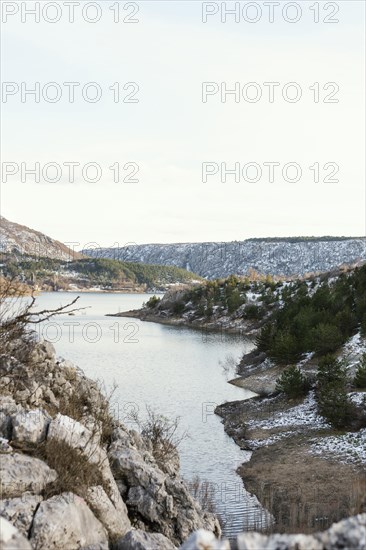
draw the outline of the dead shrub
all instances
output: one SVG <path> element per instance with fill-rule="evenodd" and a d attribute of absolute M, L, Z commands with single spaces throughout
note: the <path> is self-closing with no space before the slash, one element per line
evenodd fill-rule
<path fill-rule="evenodd" d="M 100 464 L 94 464 L 89 462 L 87 457 L 80 451 L 72 447 L 62 440 L 51 439 L 39 446 L 37 450 L 37 456 L 46 462 L 49 466 L 57 472 L 58 476 L 56 480 L 46 488 L 43 496 L 46 498 L 66 492 L 71 492 L 85 498 L 87 488 L 92 486 L 103 485 L 102 478 L 100 471 Z"/>
<path fill-rule="evenodd" d="M 180 418 L 171 419 L 155 411 L 150 407 L 146 406 L 146 410 L 147 414 L 145 420 L 141 419 L 136 411 L 129 413 L 129 419 L 137 425 L 142 436 L 151 442 L 152 446 L 152 453 L 158 464 L 164 465 L 164 462 L 168 461 L 177 455 L 177 448 L 184 439 L 188 437 L 187 431 L 179 433 Z"/>
<path fill-rule="evenodd" d="M 217 513 L 217 508 L 215 498 L 215 493 L 216 489 L 215 484 L 206 480 L 202 480 L 197 474 L 192 481 L 186 482 L 192 495 L 199 503 L 204 511 L 212 513 Z"/>

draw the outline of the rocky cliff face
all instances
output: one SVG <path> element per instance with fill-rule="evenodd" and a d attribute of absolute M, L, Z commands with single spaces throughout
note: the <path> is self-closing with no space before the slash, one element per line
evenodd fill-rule
<path fill-rule="evenodd" d="M 15 254 L 24 256 L 43 257 L 68 261 L 80 259 L 84 256 L 72 250 L 64 244 L 40 232 L 34 230 L 22 225 L 9 221 L 2 216 L 0 219 L 0 253 Z"/>
<path fill-rule="evenodd" d="M 0 527 L 1 549 L 81 549 L 97 550 L 137 548 L 172 550 L 197 529 L 204 527 L 219 534 L 221 529 L 214 516 L 203 511 L 190 494 L 179 473 L 175 453 L 162 466 L 154 458 L 152 444 L 138 433 L 130 430 L 109 416 L 106 402 L 96 383 L 86 378 L 80 370 L 68 361 L 57 359 L 52 345 L 44 341 L 38 342 L 33 339 L 25 344 L 21 341 L 14 343 L 12 352 L 0 356 L 0 472 L 1 476 Z"/>
<path fill-rule="evenodd" d="M 240 275 L 247 274 L 252 269 L 264 274 L 291 276 L 313 272 L 328 271 L 342 264 L 351 264 L 366 260 L 366 240 L 362 238 L 326 238 L 320 239 L 306 239 L 302 240 L 290 239 L 269 240 L 263 239 L 256 239 L 223 243 L 196 243 L 131 245 L 119 248 L 110 248 L 88 249 L 81 251 L 86 255 L 93 257 L 115 259 L 134 262 L 141 262 L 149 264 L 172 265 L 186 269 L 203 277 L 210 279 L 225 277 L 234 274 Z"/>

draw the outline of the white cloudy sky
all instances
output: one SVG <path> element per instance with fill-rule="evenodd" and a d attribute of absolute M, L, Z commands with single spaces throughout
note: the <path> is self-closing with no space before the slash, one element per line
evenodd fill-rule
<path fill-rule="evenodd" d="M 75 104 L 68 103 L 66 87 L 59 103 L 20 101 L 20 93 L 2 103 L 2 161 L 27 164 L 55 162 L 99 163 L 104 174 L 98 183 L 86 183 L 78 170 L 75 182 L 35 183 L 30 175 L 23 184 L 19 173 L 2 182 L 1 215 L 34 228 L 66 242 L 79 242 L 81 247 L 92 240 L 104 246 L 127 243 L 241 240 L 253 236 L 326 235 L 365 235 L 364 110 L 364 1 L 339 1 L 338 24 L 314 24 L 308 1 L 301 1 L 302 19 L 293 25 L 285 22 L 280 14 L 284 1 L 272 25 L 262 2 L 256 2 L 263 10 L 262 19 L 253 25 L 244 21 L 221 23 L 219 15 L 209 18 L 205 25 L 201 20 L 202 2 L 139 2 L 138 24 L 113 24 L 112 2 L 103 2 L 103 17 L 96 25 L 85 22 L 76 8 L 75 22 L 70 25 L 64 2 L 58 2 L 63 14 L 59 23 L 33 23 L 30 17 L 23 24 L 18 13 L 2 24 L 3 80 L 33 87 L 35 83 L 98 82 L 104 91 L 100 103 L 83 102 L 77 90 Z M 279 172 L 274 182 L 268 182 L 267 171 L 257 183 L 235 182 L 232 176 L 223 184 L 218 175 L 209 177 L 205 184 L 201 179 L 202 162 L 235 164 L 274 162 L 296 162 L 304 169 L 301 181 L 287 184 Z M 204 81 L 232 84 L 256 82 L 262 86 L 263 98 L 256 103 L 221 101 L 218 94 L 201 103 L 201 86 Z M 274 103 L 268 103 L 264 82 L 280 82 L 279 91 L 287 82 L 297 82 L 304 92 L 298 103 L 285 102 L 278 91 Z M 139 104 L 114 103 L 109 85 L 134 81 L 139 84 Z M 114 183 L 109 165 L 133 162 L 139 164 L 138 183 Z M 314 103 L 310 85 L 337 82 L 339 103 Z M 339 165 L 338 183 L 315 182 L 310 168 L 316 161 L 322 166 L 330 161 Z M 321 20 L 328 14 L 320 2 Z"/>

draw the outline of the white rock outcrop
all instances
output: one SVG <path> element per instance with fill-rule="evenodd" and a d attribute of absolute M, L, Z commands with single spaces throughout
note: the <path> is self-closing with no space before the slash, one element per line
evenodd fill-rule
<path fill-rule="evenodd" d="M 41 496 L 28 493 L 24 493 L 21 497 L 10 499 L 0 500 L 0 516 L 12 523 L 19 531 L 23 536 L 28 537 L 29 532 L 33 519 L 34 514 L 38 506 L 43 499 Z"/>
<path fill-rule="evenodd" d="M 125 535 L 131 528 L 131 524 L 128 515 L 126 507 L 123 502 L 123 510 L 118 510 L 114 505 L 104 490 L 102 486 L 94 486 L 87 489 L 85 499 L 90 508 L 106 529 L 110 539 L 115 540 Z"/>
<path fill-rule="evenodd" d="M 133 529 L 122 539 L 119 540 L 115 545 L 113 550 L 157 550 L 175 550 L 176 548 L 171 541 L 161 534 L 157 533 L 148 533 L 139 529 Z"/>
<path fill-rule="evenodd" d="M 99 434 L 93 432 L 79 422 L 64 415 L 58 414 L 50 424 L 47 439 L 50 441 L 55 440 L 64 442 L 71 447 L 79 451 L 89 463 L 94 465 L 98 468 L 104 487 L 103 491 L 99 493 L 100 497 L 98 503 L 96 496 L 96 488 L 92 487 L 88 492 L 89 501 L 93 503 L 94 510 L 98 517 L 108 530 L 116 531 L 117 536 L 121 536 L 127 532 L 131 526 L 126 505 L 122 498 L 115 480 L 112 473 L 108 459 L 107 452 L 99 444 Z M 109 514 L 105 511 L 109 508 Z"/>
<path fill-rule="evenodd" d="M 25 445 L 35 445 L 43 442 L 46 438 L 48 427 L 52 418 L 41 409 L 28 410 L 30 411 L 24 410 L 19 412 L 12 417 L 12 442 L 18 447 Z"/>
<path fill-rule="evenodd" d="M 180 477 L 172 477 L 160 470 L 149 450 L 138 450 L 133 446 L 132 441 L 128 444 L 127 440 L 118 432 L 117 438 L 110 446 L 108 455 L 112 470 L 117 483 L 127 487 L 127 505 L 134 516 L 149 526 L 153 526 L 153 530 L 161 533 L 169 539 L 178 544 L 189 536 L 191 532 L 204 526 L 217 534 L 221 533 L 220 525 L 212 514 L 204 512 L 191 495 L 186 485 Z"/>
<path fill-rule="evenodd" d="M 180 550 L 230 550 L 230 545 L 228 541 L 224 540 L 222 541 L 217 539 L 212 532 L 207 531 L 203 529 L 200 529 L 192 534 L 187 540 L 180 548 Z M 257 547 L 256 550 L 258 550 L 262 547 Z"/>
<path fill-rule="evenodd" d="M 32 550 L 31 546 L 29 542 L 9 521 L 2 517 L 0 517 L 0 546 L 1 550 Z"/>
<path fill-rule="evenodd" d="M 29 492 L 33 494 L 39 494 L 51 483 L 56 480 L 57 476 L 56 471 L 52 469 L 42 460 L 24 454 L 16 453 L 9 453 L 1 455 L 0 466 L 0 495 L 2 499 L 6 498 L 21 497 L 25 492 Z"/>
<path fill-rule="evenodd" d="M 31 546 L 36 550 L 77 550 L 90 547 L 96 550 L 108 550 L 108 536 L 104 527 L 94 515 L 82 498 L 72 493 L 63 493 L 63 494 L 55 496 L 41 503 L 34 517 L 30 537 Z"/>

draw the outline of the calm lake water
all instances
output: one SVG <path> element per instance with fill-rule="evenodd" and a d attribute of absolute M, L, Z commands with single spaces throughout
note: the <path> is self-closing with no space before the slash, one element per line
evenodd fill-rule
<path fill-rule="evenodd" d="M 88 308 L 71 316 L 63 314 L 58 316 L 39 328 L 44 338 L 52 341 L 58 354 L 80 366 L 88 376 L 101 382 L 107 392 L 116 384 L 117 388 L 113 396 L 113 407 L 116 415 L 131 428 L 135 428 L 128 416 L 129 411 L 138 411 L 143 418 L 147 406 L 171 418 L 180 417 L 180 431 L 187 430 L 189 437 L 183 440 L 179 447 L 181 459 L 181 472 L 186 480 L 191 481 L 197 476 L 214 484 L 214 496 L 217 507 L 224 520 L 224 532 L 228 536 L 261 523 L 263 512 L 255 498 L 249 496 L 235 471 L 238 466 L 250 457 L 225 434 L 220 418 L 213 414 L 215 406 L 224 402 L 249 398 L 253 393 L 226 383 L 235 373 L 234 366 L 244 352 L 251 351 L 253 344 L 236 335 L 204 334 L 198 330 L 166 326 L 123 317 L 115 318 L 106 315 L 140 307 L 151 295 L 95 293 L 82 293 L 77 306 Z M 37 297 L 37 308 L 55 308 L 70 302 L 78 294 L 59 292 L 55 293 L 43 293 Z"/>

